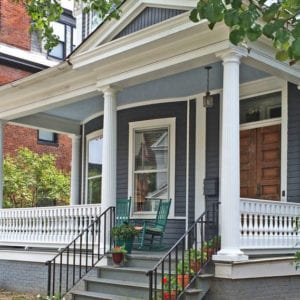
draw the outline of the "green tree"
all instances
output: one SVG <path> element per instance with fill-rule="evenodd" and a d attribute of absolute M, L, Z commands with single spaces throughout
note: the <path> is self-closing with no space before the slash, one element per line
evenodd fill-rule
<path fill-rule="evenodd" d="M 230 29 L 230 33 L 229 38 L 232 43 L 236 45 L 243 43 L 245 44 L 249 41 L 257 41 L 262 35 L 273 41 L 273 46 L 276 50 L 276 58 L 281 61 L 290 60 L 291 65 L 300 59 L 300 20 L 298 16 L 300 12 L 300 0 L 284 0 L 272 3 L 271 5 L 267 5 L 267 0 L 250 0 L 247 2 L 240 0 L 199 0 L 196 8 L 192 10 L 190 17 L 192 21 L 197 22 L 202 19 L 207 19 L 209 22 L 208 27 L 212 30 L 217 22 L 224 22 Z"/>
<path fill-rule="evenodd" d="M 3 190 L 4 207 L 32 207 L 50 204 L 65 205 L 69 203 L 70 191 L 70 176 L 57 169 L 55 165 L 56 159 L 54 155 L 48 154 L 39 155 L 31 151 L 27 148 L 19 148 L 15 156 L 6 155 L 3 168 L 4 172 L 4 192 Z"/>

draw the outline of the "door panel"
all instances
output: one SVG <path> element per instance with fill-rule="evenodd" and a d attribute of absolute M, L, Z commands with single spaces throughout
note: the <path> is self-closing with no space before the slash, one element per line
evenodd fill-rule
<path fill-rule="evenodd" d="M 250 198 L 263 199 L 280 200 L 280 173 L 281 135 L 281 126 L 278 125 L 240 131 L 240 137 L 240 193 L 241 197 Z"/>

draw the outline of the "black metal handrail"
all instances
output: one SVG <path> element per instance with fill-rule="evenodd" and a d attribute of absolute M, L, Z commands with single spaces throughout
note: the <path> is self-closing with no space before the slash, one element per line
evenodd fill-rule
<path fill-rule="evenodd" d="M 218 234 L 218 203 L 213 203 L 210 210 L 206 210 L 190 227 L 168 252 L 166 253 L 152 269 L 147 272 L 147 276 L 149 276 L 149 300 L 168 299 L 180 299 L 188 287 L 195 281 L 197 277 L 209 262 L 211 260 L 212 254 L 216 253 L 219 248 L 220 240 Z"/>
<path fill-rule="evenodd" d="M 48 269 L 47 294 L 49 297 L 53 296 L 57 296 L 61 297 L 67 293 L 71 288 L 91 270 L 112 247 L 112 240 L 110 236 L 108 236 L 115 222 L 115 207 L 110 207 L 102 213 L 70 243 L 64 248 L 52 259 L 46 262 Z"/>

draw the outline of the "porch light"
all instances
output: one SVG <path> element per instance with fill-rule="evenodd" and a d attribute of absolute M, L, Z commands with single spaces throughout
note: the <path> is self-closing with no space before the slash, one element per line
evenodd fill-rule
<path fill-rule="evenodd" d="M 211 68 L 212 70 L 212 67 L 210 66 L 206 66 L 205 68 L 207 71 L 207 89 L 206 94 L 207 95 L 203 96 L 203 106 L 206 108 L 212 108 L 213 106 L 213 97 L 214 96 L 210 95 L 209 86 L 209 72 Z"/>

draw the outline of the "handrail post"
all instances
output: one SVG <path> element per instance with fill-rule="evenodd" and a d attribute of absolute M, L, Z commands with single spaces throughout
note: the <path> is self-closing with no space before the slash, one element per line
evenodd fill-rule
<path fill-rule="evenodd" d="M 50 298 L 51 294 L 51 261 L 47 261 L 46 264 L 47 267 L 48 265 L 48 273 L 47 288 L 47 296 L 49 296 Z"/>

